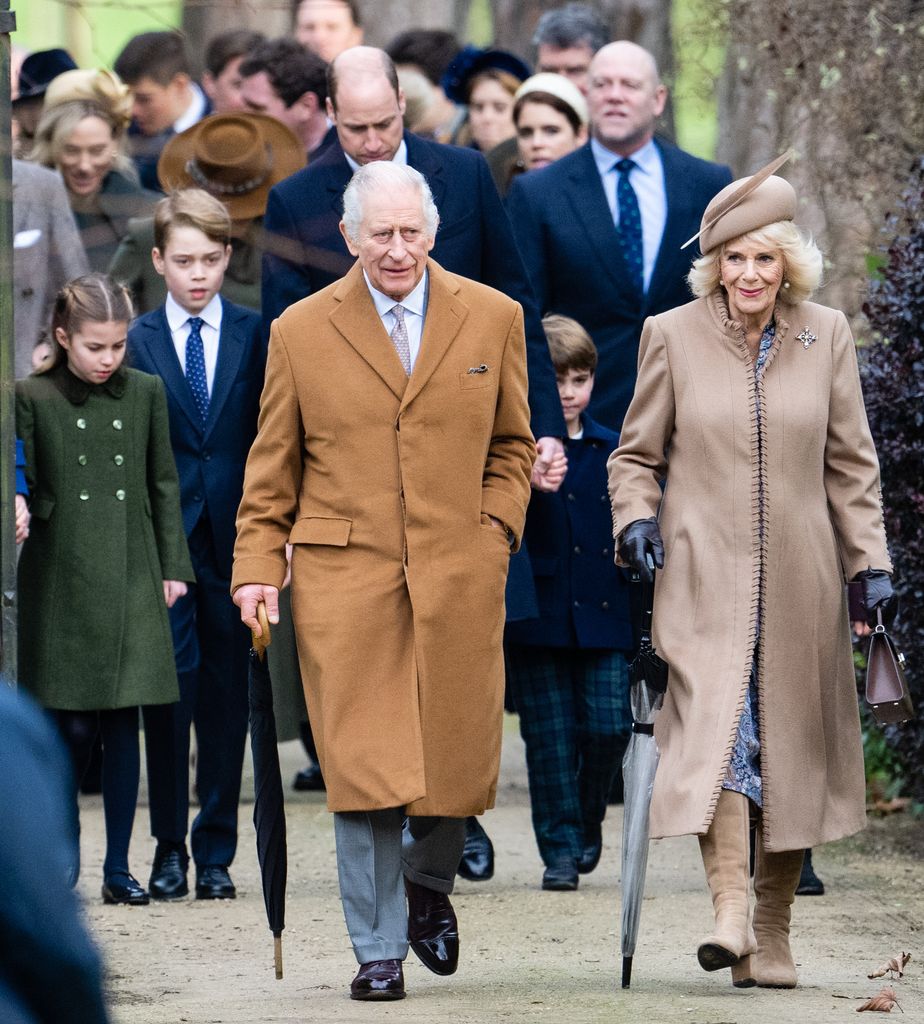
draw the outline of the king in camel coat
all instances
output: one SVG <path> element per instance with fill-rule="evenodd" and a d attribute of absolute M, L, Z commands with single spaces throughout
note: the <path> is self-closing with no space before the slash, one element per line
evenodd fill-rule
<path fill-rule="evenodd" d="M 858 831 L 865 823 L 864 769 L 844 583 L 865 568 L 891 570 L 882 519 L 878 463 L 863 404 L 854 343 L 843 313 L 809 302 L 777 305 L 775 338 L 759 384 L 741 327 L 729 319 L 723 299 L 716 293 L 648 320 L 641 339 L 638 382 L 617 449 L 610 458 L 610 488 L 617 536 L 630 522 L 658 515 L 665 548 L 664 569 L 657 574 L 652 641 L 670 666 L 669 689 L 654 728 L 661 755 L 652 797 L 651 824 L 653 837 L 707 833 L 734 743 L 759 629 L 759 704 L 764 848 L 772 852 L 812 847 Z M 761 408 L 762 451 L 758 442 L 757 399 Z M 663 500 L 658 480 L 667 477 Z"/>
<path fill-rule="evenodd" d="M 288 308 L 272 327 L 258 435 L 250 454 L 239 516 L 232 589 L 251 582 L 281 587 L 286 572 L 285 543 L 292 543 L 292 606 L 307 702 L 332 811 L 366 811 L 405 806 L 409 815 L 465 817 L 494 806 L 502 726 L 504 589 L 510 544 L 488 515 L 506 524 L 517 546 L 523 526 L 535 449 L 530 429 L 522 310 L 518 304 L 489 287 L 450 274 L 429 259 L 429 296 L 419 357 L 408 379 L 378 314 L 358 263 L 342 280 Z"/>

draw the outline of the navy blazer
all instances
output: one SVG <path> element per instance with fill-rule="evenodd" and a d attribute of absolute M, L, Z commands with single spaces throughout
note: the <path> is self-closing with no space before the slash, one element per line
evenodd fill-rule
<path fill-rule="evenodd" d="M 188 537 L 204 513 L 207 513 L 219 566 L 230 579 L 236 530 L 235 521 L 242 494 L 245 463 L 255 435 L 265 371 L 266 353 L 258 314 L 222 299 L 222 317 L 217 363 L 206 423 L 202 422 L 174 346 L 164 306 L 142 316 L 133 323 L 128 334 L 129 360 L 136 368 L 163 378 L 168 402 L 171 440 L 179 476 L 184 529 Z"/>
<path fill-rule="evenodd" d="M 634 290 L 622 253 L 619 237 L 589 143 L 546 168 L 517 177 L 508 193 L 507 208 L 542 315 L 555 312 L 575 319 L 591 334 L 599 353 L 591 411 L 599 421 L 619 429 L 633 393 L 637 370 L 638 346 L 644 319 L 692 300 L 685 278 L 697 249 L 693 246 L 681 252 L 680 246 L 699 230 L 703 211 L 715 194 L 733 179 L 729 168 L 701 160 L 667 143 L 655 140 L 663 162 L 668 218 L 647 295 L 642 297 Z"/>
<path fill-rule="evenodd" d="M 586 416 L 582 416 L 583 438 L 567 440 L 568 469 L 560 490 L 555 493 L 533 492 L 527 512 L 524 541 L 528 545 L 539 610 L 538 618 L 507 623 L 506 640 L 532 646 L 632 650 L 633 642 L 628 599 L 628 585 L 614 561 L 614 548 L 606 463 L 611 452 L 618 446 L 619 435 Z"/>
<path fill-rule="evenodd" d="M 483 156 L 472 150 L 438 144 L 405 132 L 408 162 L 428 180 L 441 220 L 431 255 L 447 271 L 475 280 L 500 290 L 523 305 L 527 346 L 531 424 L 535 436 L 564 436 L 565 430 L 554 373 L 534 297 L 506 215 Z M 321 156 L 271 189 L 263 226 L 276 241 L 277 253 L 264 255 L 262 292 L 264 331 L 268 338 L 270 323 L 292 304 L 345 276 L 354 262 L 339 231 L 343 193 L 353 173 L 338 142 L 331 143 Z"/>

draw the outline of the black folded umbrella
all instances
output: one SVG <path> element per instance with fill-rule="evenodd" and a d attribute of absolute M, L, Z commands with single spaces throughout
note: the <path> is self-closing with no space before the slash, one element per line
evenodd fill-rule
<path fill-rule="evenodd" d="M 251 636 L 253 645 L 250 652 L 249 682 L 250 733 L 255 785 L 254 823 L 268 924 L 274 936 L 274 961 L 277 980 L 283 978 L 281 935 L 284 927 L 287 868 L 286 825 L 271 683 L 266 654 L 271 638 L 265 606 L 261 601 L 257 612 L 262 631 L 262 637 Z"/>

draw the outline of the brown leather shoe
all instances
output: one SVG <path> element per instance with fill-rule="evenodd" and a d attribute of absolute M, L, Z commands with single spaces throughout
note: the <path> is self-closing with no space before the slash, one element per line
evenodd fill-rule
<path fill-rule="evenodd" d="M 356 1000 L 377 1000 L 382 1001 L 403 999 L 406 994 L 401 960 L 394 959 L 370 962 L 362 965 L 350 985 L 350 998 Z"/>
<path fill-rule="evenodd" d="M 405 885 L 408 901 L 408 937 L 411 947 L 424 965 L 434 973 L 444 976 L 454 974 L 458 966 L 459 940 L 457 919 L 448 896 L 413 882 L 405 877 Z"/>

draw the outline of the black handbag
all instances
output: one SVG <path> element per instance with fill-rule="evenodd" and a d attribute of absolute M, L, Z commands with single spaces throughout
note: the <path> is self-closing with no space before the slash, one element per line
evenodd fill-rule
<path fill-rule="evenodd" d="M 881 611 L 877 608 L 877 624 L 872 633 L 867 660 L 866 687 L 866 699 L 874 718 L 880 724 L 894 724 L 914 719 L 915 713 L 904 671 L 905 658 L 883 625 Z"/>

